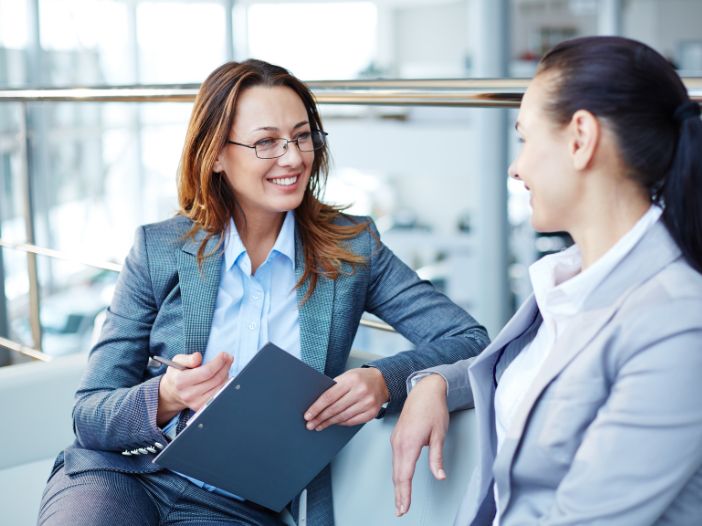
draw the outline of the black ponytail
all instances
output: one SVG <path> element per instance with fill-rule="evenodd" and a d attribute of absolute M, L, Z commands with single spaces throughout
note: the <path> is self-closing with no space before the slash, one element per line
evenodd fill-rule
<path fill-rule="evenodd" d="M 702 274 L 702 123 L 698 105 L 691 101 L 684 85 L 670 63 L 653 49 L 637 41 L 619 37 L 584 37 L 563 42 L 552 49 L 541 60 L 537 72 L 553 74 L 546 111 L 559 124 L 566 125 L 577 110 L 584 109 L 605 120 L 617 137 L 622 157 L 628 167 L 630 176 L 648 190 L 651 200 L 663 206 L 663 221 L 688 263 Z"/>
<path fill-rule="evenodd" d="M 699 106 L 693 107 L 694 102 L 689 102 L 679 108 L 688 110 L 678 119 L 680 129 L 674 158 L 662 188 L 661 196 L 664 206 L 663 219 L 668 229 L 687 260 L 698 272 L 702 273 L 702 123 Z"/>

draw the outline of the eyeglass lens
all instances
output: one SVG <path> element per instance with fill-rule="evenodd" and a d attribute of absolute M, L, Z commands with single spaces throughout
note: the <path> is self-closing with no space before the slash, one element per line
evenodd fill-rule
<path fill-rule="evenodd" d="M 265 139 L 255 144 L 256 152 L 257 156 L 264 158 L 273 158 L 282 156 L 287 151 L 288 143 L 295 142 L 300 151 L 307 152 L 313 151 L 322 148 L 325 143 L 325 134 L 320 131 L 314 131 L 312 132 L 304 132 L 294 139 L 290 140 L 282 138 L 278 139 Z"/>

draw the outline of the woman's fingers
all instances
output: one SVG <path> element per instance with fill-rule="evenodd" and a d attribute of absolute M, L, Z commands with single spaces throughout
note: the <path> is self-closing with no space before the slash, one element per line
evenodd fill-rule
<path fill-rule="evenodd" d="M 443 480 L 447 477 L 445 471 L 443 468 L 443 448 L 445 436 L 445 431 L 440 427 L 432 431 L 429 444 L 429 465 L 433 475 L 438 480 Z"/>
<path fill-rule="evenodd" d="M 348 422 L 351 418 L 356 423 L 364 423 L 375 417 L 378 413 L 382 404 L 388 401 L 390 395 L 381 372 L 377 369 L 368 367 L 349 370 L 336 378 L 336 384 L 321 395 L 305 413 L 304 417 L 308 422 L 306 428 L 320 430 L 337 423 Z"/>
<path fill-rule="evenodd" d="M 177 375 L 178 379 L 175 385 L 182 388 L 189 385 L 194 385 L 205 382 L 223 371 L 227 372 L 233 361 L 233 357 L 225 353 L 219 353 L 214 359 L 205 364 L 183 371 L 177 371 Z M 177 355 L 174 359 L 179 357 L 184 355 Z"/>
<path fill-rule="evenodd" d="M 405 426 L 412 424 L 401 424 L 399 421 L 398 424 L 393 432 L 391 440 L 393 457 L 393 482 L 394 486 L 396 515 L 401 516 L 408 512 L 411 504 L 412 480 L 414 475 L 416 463 L 419 457 L 422 448 L 424 444 L 421 440 L 413 439 L 418 435 L 405 429 Z"/>
<path fill-rule="evenodd" d="M 326 411 L 345 395 L 351 387 L 341 383 L 337 383 L 323 393 L 318 398 L 308 409 L 304 414 L 304 418 L 308 421 L 307 428 L 312 430 L 316 424 L 320 422 L 320 415 Z M 326 413 L 328 416 L 329 412 Z"/>
<path fill-rule="evenodd" d="M 197 411 L 209 398 L 211 391 L 217 389 L 227 381 L 233 357 L 225 353 L 221 353 L 208 363 L 198 366 L 202 359 L 200 353 L 194 353 L 190 355 L 177 355 L 172 359 L 189 367 L 195 364 L 195 367 L 181 371 L 171 367 L 167 369 L 161 381 L 159 389 L 159 410 L 163 405 L 163 414 L 181 410 L 187 407 Z"/>
<path fill-rule="evenodd" d="M 393 454 L 393 481 L 395 488 L 395 506 L 397 516 L 404 515 L 409 509 L 411 502 L 411 486 L 417 460 L 424 446 L 429 445 L 429 458 L 430 468 L 434 476 L 440 480 L 446 477 L 443 467 L 443 446 L 448 424 L 448 413 L 446 401 L 446 384 L 441 376 L 431 375 L 419 381 L 408 397 L 391 438 Z"/>
<path fill-rule="evenodd" d="M 187 406 L 193 410 L 197 410 L 205 404 L 210 398 L 229 378 L 229 372 L 233 359 L 231 356 L 221 352 L 215 359 L 197 369 L 203 369 L 208 368 L 205 375 L 187 375 L 192 371 L 182 371 L 181 380 L 182 383 L 178 386 L 180 397 Z M 193 369 L 192 373 L 199 372 L 199 371 Z"/>

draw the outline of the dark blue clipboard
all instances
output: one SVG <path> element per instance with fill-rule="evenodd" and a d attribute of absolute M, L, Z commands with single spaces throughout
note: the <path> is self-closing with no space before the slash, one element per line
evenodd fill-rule
<path fill-rule="evenodd" d="M 153 461 L 161 466 L 203 481 L 270 509 L 279 512 L 321 471 L 362 426 L 331 426 L 320 432 L 306 430 L 303 413 L 317 398 L 335 382 L 273 344 L 267 343 L 236 377 L 232 379 L 188 425 Z"/>

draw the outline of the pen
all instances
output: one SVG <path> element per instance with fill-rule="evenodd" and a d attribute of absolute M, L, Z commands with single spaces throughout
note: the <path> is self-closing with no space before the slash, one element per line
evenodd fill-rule
<path fill-rule="evenodd" d="M 179 363 L 178 363 L 166 358 L 159 356 L 155 355 L 150 357 L 151 359 L 161 364 L 172 367 L 179 370 L 186 370 L 191 368 Z"/>

